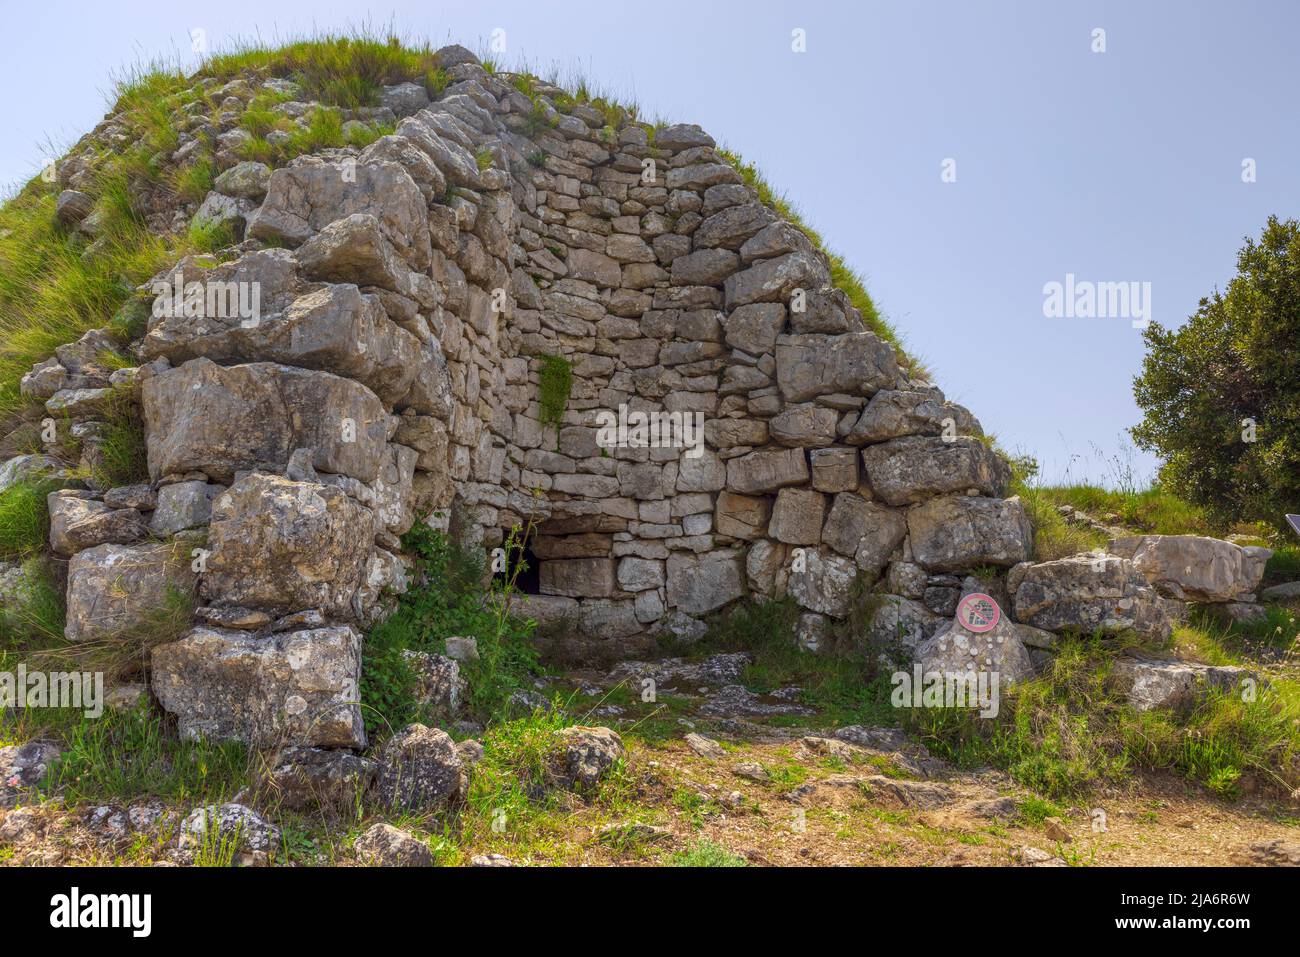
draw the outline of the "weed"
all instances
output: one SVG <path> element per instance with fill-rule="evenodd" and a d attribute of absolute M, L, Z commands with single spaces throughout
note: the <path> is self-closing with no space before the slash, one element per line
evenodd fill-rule
<path fill-rule="evenodd" d="M 250 779 L 250 755 L 242 744 L 179 740 L 163 720 L 151 713 L 147 702 L 129 711 L 107 711 L 97 719 L 80 718 L 65 730 L 63 755 L 51 771 L 43 789 L 47 795 L 60 794 L 69 804 L 132 801 L 148 796 L 184 803 L 214 803 L 237 792 Z"/>
<path fill-rule="evenodd" d="M 720 845 L 708 840 L 701 840 L 680 851 L 673 854 L 668 858 L 668 863 L 673 866 L 684 867 L 743 867 L 748 865 L 744 858 L 729 851 Z"/>

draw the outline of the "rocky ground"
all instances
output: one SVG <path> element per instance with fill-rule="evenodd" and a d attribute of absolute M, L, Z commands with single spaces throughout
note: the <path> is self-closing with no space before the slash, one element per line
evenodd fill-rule
<path fill-rule="evenodd" d="M 0 861 L 7 865 L 160 864 L 352 865 L 356 864 L 826 866 L 855 865 L 987 866 L 1271 865 L 1300 863 L 1300 809 L 1273 793 L 1226 802 L 1173 775 L 1138 775 L 1127 784 L 1076 802 L 1045 800 L 994 769 L 957 769 L 896 728 L 826 725 L 825 716 L 800 703 L 797 687 L 756 694 L 740 682 L 751 660 L 745 654 L 718 654 L 703 659 L 624 663 L 609 672 L 575 672 L 544 682 L 544 692 L 584 727 L 607 725 L 618 732 L 560 731 L 554 757 L 560 772 L 537 790 L 521 812 L 504 792 L 475 794 L 465 780 L 500 773 L 493 761 L 513 746 L 499 734 L 455 746 L 465 777 L 433 784 L 467 801 L 426 813 L 374 799 L 396 780 L 388 771 L 393 743 L 384 749 L 372 799 L 328 812 L 291 808 L 293 791 L 253 786 L 221 806 L 219 827 L 204 826 L 204 812 L 187 804 L 149 800 L 93 806 L 64 804 L 56 795 L 0 813 Z M 515 721 L 514 728 L 550 733 L 548 720 L 536 716 Z M 444 747 L 443 771 L 453 745 L 439 731 L 429 731 Z M 429 782 L 416 773 L 396 787 Z"/>

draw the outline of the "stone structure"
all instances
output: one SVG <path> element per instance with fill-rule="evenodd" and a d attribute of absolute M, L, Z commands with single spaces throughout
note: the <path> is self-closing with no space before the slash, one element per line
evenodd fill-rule
<path fill-rule="evenodd" d="M 362 149 L 328 149 L 276 169 L 238 158 L 240 109 L 268 90 L 295 97 L 292 82 L 253 76 L 203 84 L 227 110 L 215 135 L 218 178 L 204 202 L 173 210 L 172 229 L 196 219 L 230 225 L 246 238 L 221 257 L 185 258 L 140 290 L 150 314 L 134 367 L 111 372 L 96 361 L 113 343 L 97 330 L 32 369 L 22 390 L 87 437 L 82 454 L 93 454 L 96 421 L 111 392 L 137 395 L 148 445 L 149 486 L 54 492 L 52 541 L 69 563 L 69 638 L 132 625 L 168 587 L 197 589 L 199 624 L 186 636 L 153 652 L 153 690 L 184 730 L 269 744 L 359 748 L 366 740 L 355 693 L 363 632 L 380 612 L 380 595 L 406 586 L 400 538 L 417 520 L 452 530 L 465 542 L 490 548 L 524 525 L 539 584 L 525 610 L 539 621 L 563 623 L 556 650 L 583 657 L 621 658 L 654 651 L 659 630 L 692 635 L 696 620 L 746 597 L 794 596 L 805 645 L 815 647 L 831 619 L 847 616 L 858 578 L 890 597 L 872 628 L 907 627 L 911 649 L 931 638 L 953 611 L 969 569 L 1016 566 L 1031 558 L 1032 531 L 1019 500 L 1006 497 L 1010 473 L 970 413 L 913 374 L 833 284 L 828 257 L 766 204 L 699 126 L 606 126 L 606 115 L 538 83 L 530 96 L 456 47 L 441 52 L 452 82 L 436 99 L 409 83 L 384 90 L 384 107 L 347 118 L 392 121 L 395 130 Z M 1112 557 L 1086 597 L 1059 594 L 1076 567 L 1019 568 L 1008 609 L 1038 627 L 1160 626 L 1161 602 L 1128 559 Z M 91 159 L 76 151 L 62 166 L 61 221 L 89 232 L 80 186 Z M 543 409 L 543 358 L 562 357 L 573 383 L 557 422 Z M 275 109 L 305 119 L 313 106 L 291 99 Z M 196 136 L 186 131 L 173 162 L 186 163 Z M 1028 660 L 1019 646 L 1006 650 L 1020 676 Z M 0 474 L 43 466 L 30 456 Z"/>

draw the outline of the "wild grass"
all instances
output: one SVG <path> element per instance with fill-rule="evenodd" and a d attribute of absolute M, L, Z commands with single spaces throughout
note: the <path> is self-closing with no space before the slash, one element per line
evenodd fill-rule
<path fill-rule="evenodd" d="M 723 652 L 747 652 L 753 660 L 742 676 L 743 683 L 754 692 L 765 693 L 792 686 L 801 688 L 801 702 L 817 710 L 817 721 L 838 723 L 891 724 L 897 720 L 888 703 L 888 687 L 869 656 L 851 642 L 837 643 L 815 655 L 799 649 L 794 632 L 801 609 L 789 597 L 763 603 L 743 602 L 714 619 L 706 636 L 689 650 L 692 657 Z"/>
<path fill-rule="evenodd" d="M 0 559 L 11 561 L 24 559 L 37 553 L 43 548 L 48 535 L 49 521 L 47 498 L 49 493 L 59 487 L 59 483 L 29 476 L 18 481 L 0 493 Z"/>
<path fill-rule="evenodd" d="M 35 555 L 23 562 L 20 571 L 22 579 L 12 600 L 0 607 L 0 648 L 12 648 L 20 645 L 47 645 L 63 640 L 65 619 L 65 594 L 45 557 Z"/>
<path fill-rule="evenodd" d="M 1205 512 L 1157 486 L 1135 491 L 1103 488 L 1095 485 L 1084 484 L 1065 486 L 1043 486 L 1038 491 L 1053 505 L 1069 505 L 1099 519 L 1107 515 L 1117 515 L 1120 523 L 1141 533 L 1170 535 L 1179 534 L 1223 535 L 1228 531 L 1213 522 Z"/>
<path fill-rule="evenodd" d="M 237 241 L 234 231 L 229 225 L 216 221 L 209 221 L 203 222 L 193 221 L 187 232 L 187 238 L 193 250 L 202 253 L 215 253 L 234 245 Z"/>
<path fill-rule="evenodd" d="M 1274 544 L 1274 553 L 1267 563 L 1263 583 L 1264 587 L 1300 580 L 1300 546 L 1289 544 Z"/>
<path fill-rule="evenodd" d="M 669 865 L 680 867 L 745 867 L 748 863 L 744 858 L 731 852 L 721 845 L 706 839 L 697 842 L 682 850 L 671 855 L 668 860 Z"/>
<path fill-rule="evenodd" d="M 142 610 L 135 623 L 109 636 L 73 643 L 60 640 L 62 633 L 44 648 L 33 648 L 28 651 L 29 658 L 47 670 L 66 669 L 101 672 L 111 681 L 135 678 L 146 672 L 153 648 L 179 640 L 192 626 L 196 601 L 193 593 L 174 585 L 169 585 L 156 605 Z"/>
<path fill-rule="evenodd" d="M 496 723 L 483 735 L 484 757 L 474 768 L 463 827 L 465 837 L 491 840 L 491 835 L 532 830 L 537 821 L 546 817 L 556 806 L 555 779 L 556 763 L 562 747 L 558 732 L 572 722 L 557 710 L 540 710 L 524 718 Z"/>
<path fill-rule="evenodd" d="M 230 798 L 250 781 L 253 758 L 242 744 L 181 740 L 166 722 L 150 712 L 147 702 L 129 711 L 107 711 L 97 719 L 75 717 L 63 730 L 63 755 L 49 775 L 42 791 L 49 796 L 59 794 L 69 805 L 104 803 L 114 801 L 131 802 L 150 797 L 183 803 L 211 803 Z"/>
<path fill-rule="evenodd" d="M 227 868 L 234 866 L 234 860 L 241 844 L 242 822 L 232 831 L 223 833 L 216 815 L 204 815 L 204 827 L 194 854 L 194 866 L 201 867 Z"/>
<path fill-rule="evenodd" d="M 173 190 L 183 199 L 190 202 L 201 202 L 213 188 L 216 174 L 214 162 L 210 156 L 204 155 L 177 170 L 173 178 Z"/>
<path fill-rule="evenodd" d="M 1034 532 L 1034 559 L 1041 562 L 1059 559 L 1105 546 L 1108 536 L 1087 526 L 1068 523 L 1057 509 L 1057 503 L 1054 498 L 1036 485 L 1017 484 L 1013 489 L 1014 494 L 1019 496 Z"/>
<path fill-rule="evenodd" d="M 96 484 L 106 488 L 135 484 L 148 481 L 147 452 L 142 414 L 138 401 L 124 388 L 114 390 L 102 416 L 106 427 L 99 442 L 99 447 L 90 467 L 89 476 Z"/>
<path fill-rule="evenodd" d="M 1066 800 L 1127 781 L 1136 769 L 1172 771 L 1226 797 L 1237 796 L 1242 777 L 1248 772 L 1262 785 L 1287 794 L 1300 783 L 1300 701 L 1292 681 L 1282 680 L 1252 696 L 1236 692 L 1210 693 L 1184 713 L 1164 710 L 1138 712 L 1119 699 L 1107 683 L 1117 648 L 1094 638 L 1064 640 L 1048 673 L 1003 691 L 999 716 L 991 720 L 978 719 L 973 712 L 950 709 L 913 709 L 904 714 L 904 724 L 936 754 L 966 768 L 989 764 L 1004 768 L 1020 783 L 1054 799 Z"/>
<path fill-rule="evenodd" d="M 247 43 L 229 52 L 212 57 L 202 67 L 203 72 L 221 79 L 229 79 L 246 70 L 255 70 L 297 82 L 302 90 L 302 97 L 348 109 L 378 105 L 381 87 L 402 82 L 423 82 L 431 93 L 440 93 L 448 80 L 431 46 L 408 47 L 397 37 L 378 38 L 363 30 L 350 36 L 320 37 L 299 40 L 274 48 L 254 43 Z"/>
<path fill-rule="evenodd" d="M 344 123 L 342 112 L 332 107 L 319 107 L 309 115 L 306 126 L 295 124 L 282 117 L 278 117 L 279 124 L 266 132 L 280 134 L 274 140 L 264 133 L 255 132 L 252 139 L 240 146 L 241 156 L 245 159 L 263 162 L 273 167 L 283 166 L 299 156 L 324 150 L 351 146 L 363 148 L 382 136 L 392 132 L 395 127 L 387 124 Z"/>
<path fill-rule="evenodd" d="M 156 273 L 174 255 L 165 239 L 150 234 L 134 217 L 125 181 L 118 177 L 105 177 L 98 206 L 104 217 L 104 231 L 93 256 L 83 256 L 84 242 L 58 228 L 53 215 L 57 189 L 36 179 L 0 210 L 0 416 L 11 414 L 23 403 L 18 390 L 19 380 L 35 363 L 52 355 L 56 347 L 76 340 L 86 331 L 106 323 L 133 291 L 133 287 Z"/>

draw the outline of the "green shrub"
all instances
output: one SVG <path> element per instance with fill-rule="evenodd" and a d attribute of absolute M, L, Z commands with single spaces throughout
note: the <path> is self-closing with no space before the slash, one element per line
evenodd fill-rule
<path fill-rule="evenodd" d="M 322 37 L 297 41 L 275 49 L 252 45 L 210 59 L 203 66 L 204 73 L 226 80 L 247 69 L 263 70 L 275 76 L 289 78 L 300 84 L 303 98 L 317 100 L 347 109 L 378 105 L 381 86 L 423 79 L 433 93 L 445 87 L 445 74 L 441 71 L 435 54 L 427 45 L 418 49 L 407 48 L 396 37 L 378 38 L 360 34 L 349 37 Z"/>
<path fill-rule="evenodd" d="M 196 222 L 192 222 L 188 230 L 187 237 L 191 245 L 196 251 L 204 253 L 214 253 L 234 245 L 237 241 L 234 231 L 229 225 L 216 221 Z"/>
<path fill-rule="evenodd" d="M 1248 237 L 1237 258 L 1238 273 L 1229 283 L 1226 292 L 1209 295 L 1185 324 L 1172 331 L 1154 322 L 1143 332 L 1148 351 L 1133 390 L 1145 419 L 1131 431 L 1138 445 L 1164 458 L 1160 479 L 1171 491 L 1226 521 L 1261 521 L 1284 530 L 1284 513 L 1300 510 L 1300 421 L 1294 411 L 1300 404 L 1300 363 L 1294 345 L 1300 338 L 1300 222 L 1270 217 L 1258 242 Z"/>
<path fill-rule="evenodd" d="M 755 691 L 768 692 L 794 685 L 801 687 L 801 701 L 820 712 L 819 720 L 840 723 L 886 724 L 895 722 L 884 677 L 876 673 L 876 660 L 848 638 L 835 641 L 816 656 L 798 648 L 794 632 L 801 609 L 787 596 L 775 601 L 740 603 L 711 620 L 708 634 L 689 650 L 692 656 L 720 652 L 746 652 L 753 659 L 742 677 L 745 685 Z"/>
<path fill-rule="evenodd" d="M 511 559 L 509 576 L 489 582 L 482 557 L 456 546 L 445 534 L 417 524 L 403 538 L 403 547 L 414 557 L 413 586 L 398 600 L 396 610 L 372 628 L 365 645 L 361 689 L 364 706 L 395 727 L 418 717 L 411 670 L 401 655 L 406 650 L 443 653 L 448 636 L 475 637 L 480 658 L 460 666 L 469 687 L 467 708 L 477 718 L 494 717 L 511 693 L 522 687 L 538 670 L 537 655 L 529 640 L 535 623 L 519 619 L 511 610 L 515 579 L 523 569 L 521 532 L 514 535 L 504 546 Z"/>
<path fill-rule="evenodd" d="M 668 860 L 669 865 L 679 867 L 745 867 L 748 863 L 744 858 L 729 851 L 722 846 L 706 839 L 697 842 L 683 850 L 673 853 Z"/>
<path fill-rule="evenodd" d="M 105 488 L 148 482 L 147 451 L 142 413 L 139 405 L 128 391 L 120 389 L 115 392 L 102 417 L 106 427 L 91 472 L 91 477 Z"/>
<path fill-rule="evenodd" d="M 981 719 L 971 711 L 952 709 L 907 709 L 903 723 L 937 755 L 967 768 L 990 764 L 1006 769 L 1019 783 L 1056 799 L 1070 799 L 1125 781 L 1136 768 L 1173 771 L 1224 796 L 1236 795 L 1238 778 L 1249 769 L 1264 785 L 1287 793 L 1300 783 L 1300 688 L 1282 679 L 1251 702 L 1236 694 L 1212 693 L 1188 712 L 1161 711 L 1136 712 L 1107 687 L 1108 672 L 1119 651 L 1114 640 L 1070 639 L 1063 641 L 1049 672 L 1002 691 L 1000 712 L 995 719 Z"/>
<path fill-rule="evenodd" d="M 1273 556 L 1268 561 L 1263 582 L 1265 586 L 1300 580 L 1300 547 L 1293 544 L 1283 544 L 1275 547 Z"/>
<path fill-rule="evenodd" d="M 0 646 L 9 647 L 30 644 L 46 645 L 63 640 L 66 614 L 64 591 L 52 573 L 47 560 L 40 556 L 33 556 L 25 561 L 21 568 L 22 582 L 15 600 L 0 608 Z"/>
<path fill-rule="evenodd" d="M 191 202 L 201 202 L 213 188 L 216 172 L 215 165 L 211 157 L 203 156 L 177 171 L 174 181 L 174 188 L 180 197 Z"/>

